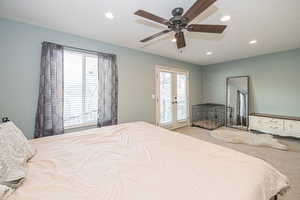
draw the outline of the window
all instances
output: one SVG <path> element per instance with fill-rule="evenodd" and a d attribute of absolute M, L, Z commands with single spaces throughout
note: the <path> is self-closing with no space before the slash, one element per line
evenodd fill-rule
<path fill-rule="evenodd" d="M 74 51 L 65 49 L 64 52 L 64 127 L 67 128 L 96 124 L 97 119 L 98 101 L 98 59 L 97 55 Z"/>

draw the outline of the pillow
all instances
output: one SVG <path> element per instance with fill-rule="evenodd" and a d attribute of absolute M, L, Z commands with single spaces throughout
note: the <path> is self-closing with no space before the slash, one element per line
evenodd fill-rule
<path fill-rule="evenodd" d="M 13 192 L 12 189 L 4 185 L 0 185 L 0 199 L 3 200 L 7 199 L 9 195 Z"/>
<path fill-rule="evenodd" d="M 12 122 L 8 122 L 0 125 L 0 184 L 0 197 L 4 195 L 6 196 L 19 186 L 21 185 L 26 175 L 27 169 L 26 170 L 27 161 L 32 158 L 35 153 L 34 149 L 30 145 L 20 129 L 18 129 Z"/>
<path fill-rule="evenodd" d="M 1 148 L 0 155 L 0 183 L 1 185 L 5 185 L 8 187 L 12 187 L 16 188 L 17 186 L 18 180 L 19 180 L 21 184 L 21 180 L 25 178 L 26 172 L 26 167 L 25 169 L 27 159 L 25 155 L 19 151 L 22 148 L 14 148 L 17 147 L 13 145 L 11 139 L 10 141 L 10 137 L 7 137 L 7 133 L 0 129 L 0 144 Z"/>
<path fill-rule="evenodd" d="M 27 161 L 32 158 L 35 154 L 36 151 L 32 148 L 27 139 L 24 135 L 22 131 L 12 122 L 5 122 L 7 123 L 0 124 L 0 130 L 7 141 L 9 145 L 11 145 L 15 151 L 13 152 L 17 155 L 15 156 L 25 157 Z"/>

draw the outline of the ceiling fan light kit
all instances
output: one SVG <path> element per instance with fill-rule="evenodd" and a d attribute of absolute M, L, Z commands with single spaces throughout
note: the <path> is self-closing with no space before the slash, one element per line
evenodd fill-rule
<path fill-rule="evenodd" d="M 172 17 L 168 20 L 165 19 L 143 10 L 139 10 L 134 13 L 135 15 L 140 16 L 153 21 L 167 26 L 168 29 L 155 34 L 140 41 L 141 42 L 147 42 L 155 38 L 170 32 L 174 32 L 178 50 L 186 46 L 185 37 L 183 31 L 184 30 L 191 32 L 197 32 L 214 33 L 218 34 L 223 33 L 227 26 L 225 25 L 210 25 L 188 24 L 195 18 L 203 12 L 217 0 L 197 0 L 189 10 L 184 14 L 184 9 L 179 7 L 172 10 Z"/>

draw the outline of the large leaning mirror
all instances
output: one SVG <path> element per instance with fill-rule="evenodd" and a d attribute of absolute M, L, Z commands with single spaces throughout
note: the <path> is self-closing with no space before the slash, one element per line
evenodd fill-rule
<path fill-rule="evenodd" d="M 249 112 L 249 77 L 247 76 L 241 76 L 237 77 L 228 77 L 226 81 L 226 126 L 229 127 L 242 129 L 246 130 L 248 129 L 249 121 L 249 116 L 248 118 Z"/>

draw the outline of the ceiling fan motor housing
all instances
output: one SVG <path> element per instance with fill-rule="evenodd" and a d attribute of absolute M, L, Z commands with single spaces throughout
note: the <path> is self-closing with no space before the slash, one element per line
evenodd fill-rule
<path fill-rule="evenodd" d="M 188 19 L 187 18 L 182 16 L 184 9 L 180 7 L 173 9 L 172 12 L 173 17 L 169 20 L 169 24 L 168 28 L 169 28 L 175 32 L 179 32 L 186 27 L 188 23 Z"/>
<path fill-rule="evenodd" d="M 169 25 L 168 28 L 176 32 L 179 32 L 187 26 L 188 22 L 188 21 L 184 19 L 187 19 L 180 16 L 179 17 L 181 18 L 177 19 L 177 17 L 175 17 L 171 18 L 169 22 L 171 23 Z"/>
<path fill-rule="evenodd" d="M 183 14 L 184 10 L 183 8 L 179 7 L 172 10 L 172 15 L 175 16 L 181 16 Z"/>

